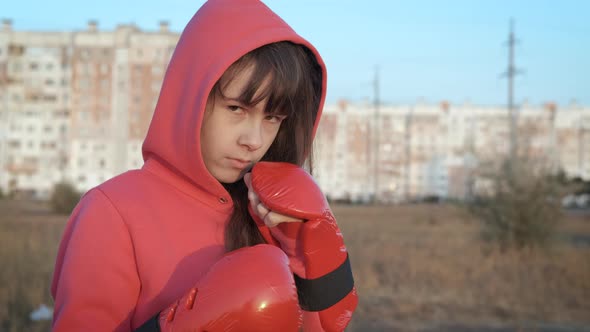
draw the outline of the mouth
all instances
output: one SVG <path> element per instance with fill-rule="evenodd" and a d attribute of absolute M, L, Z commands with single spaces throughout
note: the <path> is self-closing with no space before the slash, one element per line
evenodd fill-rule
<path fill-rule="evenodd" d="M 242 170 L 248 168 L 250 168 L 252 165 L 252 161 L 248 160 L 239 159 L 233 158 L 226 158 L 229 160 L 231 167 Z"/>

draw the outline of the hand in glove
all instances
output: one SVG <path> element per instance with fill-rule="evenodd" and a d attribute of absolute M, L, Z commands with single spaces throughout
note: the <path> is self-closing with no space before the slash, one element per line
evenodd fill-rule
<path fill-rule="evenodd" d="M 298 304 L 297 293 L 293 277 L 288 265 L 288 259 L 280 249 L 270 245 L 263 244 L 257 246 L 242 248 L 227 254 L 216 263 L 201 280 L 182 297 L 160 313 L 157 317 L 160 332 L 172 332 L 261 331 L 298 331 L 301 324 L 301 310 Z M 134 332 L 154 330 L 147 327 L 157 325 L 153 319 Z"/>
<path fill-rule="evenodd" d="M 303 310 L 319 312 L 322 327 L 327 331 L 343 331 L 349 322 L 358 302 L 347 251 L 344 245 L 343 238 L 335 219 L 323 194 L 311 176 L 303 169 L 293 164 L 276 162 L 260 162 L 254 165 L 251 174 L 245 175 L 245 181 L 249 189 L 250 212 L 267 242 L 281 247 L 289 257 L 291 268 L 296 275 L 295 279 L 299 296 L 299 302 Z"/>

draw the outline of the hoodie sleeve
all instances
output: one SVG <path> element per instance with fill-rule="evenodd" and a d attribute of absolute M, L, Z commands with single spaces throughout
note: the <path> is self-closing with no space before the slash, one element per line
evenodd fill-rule
<path fill-rule="evenodd" d="M 52 332 L 68 331 L 131 331 L 131 322 L 140 288 L 140 283 L 137 272 L 132 241 L 125 223 L 114 205 L 100 189 L 93 189 L 86 194 L 74 210 L 68 221 L 58 252 L 51 290 L 55 303 Z"/>

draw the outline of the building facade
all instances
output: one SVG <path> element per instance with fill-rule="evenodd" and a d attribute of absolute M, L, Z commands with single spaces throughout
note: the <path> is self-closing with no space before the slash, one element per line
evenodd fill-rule
<path fill-rule="evenodd" d="M 42 198 L 49 196 L 54 184 L 60 181 L 72 182 L 82 192 L 128 169 L 141 167 L 142 161 L 140 147 L 148 127 L 167 65 L 180 35 L 168 31 L 168 23 L 161 22 L 158 31 L 145 32 L 132 25 L 120 25 L 113 31 L 99 31 L 97 22 L 90 21 L 86 30 L 71 32 L 44 32 L 12 31 L 11 21 L 5 20 L 0 35 L 0 188 L 7 192 L 16 191 L 30 192 Z"/>
<path fill-rule="evenodd" d="M 100 31 L 97 22 L 90 21 L 85 30 L 68 32 L 45 32 L 13 31 L 11 21 L 5 20 L 0 31 L 0 188 L 5 192 L 25 192 L 46 199 L 57 182 L 67 181 L 84 191 L 122 172 L 142 166 L 141 145 L 146 134 L 168 63 L 179 37 L 177 33 L 170 32 L 165 21 L 154 31 L 143 31 L 132 25 L 121 25 L 112 31 Z M 375 197 L 384 202 L 397 202 L 434 197 L 466 199 L 478 188 L 478 172 L 483 164 L 507 155 L 510 150 L 509 118 L 506 107 L 486 107 L 467 103 L 458 105 L 417 103 L 410 105 L 379 105 L 341 102 L 325 106 L 315 142 L 314 174 L 325 193 L 330 199 L 367 202 Z M 528 154 L 543 157 L 555 170 L 561 169 L 569 176 L 590 180 L 590 108 L 574 104 L 559 107 L 552 103 L 536 106 L 524 104 L 518 106 L 518 146 L 526 146 Z"/>
<path fill-rule="evenodd" d="M 510 154 L 511 139 L 508 111 L 506 107 L 487 107 L 469 104 L 451 105 L 445 101 L 437 105 L 418 103 L 412 105 L 390 106 L 363 104 L 349 104 L 342 102 L 337 105 L 325 106 L 316 141 L 316 176 L 321 186 L 329 197 L 338 200 L 369 201 L 376 195 L 382 202 L 401 202 L 432 197 L 460 199 L 470 198 L 483 181 L 479 173 L 488 164 L 498 162 Z M 549 103 L 538 106 L 524 104 L 517 107 L 517 146 L 520 153 L 531 157 L 555 172 L 562 170 L 570 178 L 590 179 L 590 107 L 583 107 L 574 103 L 563 107 Z"/>

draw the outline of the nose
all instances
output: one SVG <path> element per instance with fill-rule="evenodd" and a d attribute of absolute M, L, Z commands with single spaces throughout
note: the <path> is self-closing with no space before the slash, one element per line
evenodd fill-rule
<path fill-rule="evenodd" d="M 243 125 L 244 127 L 238 140 L 239 145 L 247 147 L 249 151 L 254 151 L 261 148 L 263 140 L 262 124 L 258 121 L 249 121 Z"/>

